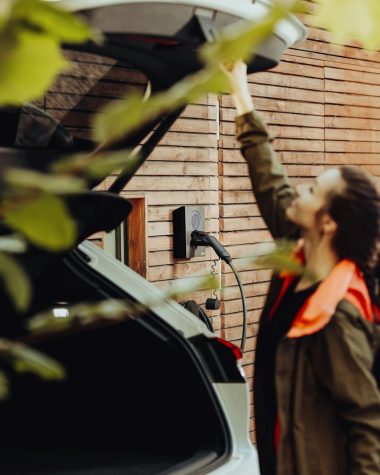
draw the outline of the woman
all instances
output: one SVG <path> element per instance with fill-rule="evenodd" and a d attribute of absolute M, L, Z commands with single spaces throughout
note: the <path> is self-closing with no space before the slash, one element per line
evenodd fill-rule
<path fill-rule="evenodd" d="M 273 150 L 266 126 L 255 111 L 248 88 L 245 64 L 239 63 L 225 69 L 232 85 L 237 114 L 237 134 L 243 154 L 247 161 L 254 192 L 262 215 L 274 238 L 302 239 L 298 257 L 304 261 L 305 272 L 301 277 L 274 275 L 261 318 L 257 344 L 254 384 L 254 400 L 257 443 L 262 475 L 380 475 L 380 395 L 372 370 L 374 357 L 370 336 L 374 318 L 370 295 L 372 291 L 371 274 L 378 246 L 380 216 L 378 194 L 369 177 L 359 169 L 348 167 L 327 170 L 312 183 L 292 187 Z"/>

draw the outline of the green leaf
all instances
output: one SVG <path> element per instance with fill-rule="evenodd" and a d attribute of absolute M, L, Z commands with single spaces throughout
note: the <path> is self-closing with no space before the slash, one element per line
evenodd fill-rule
<path fill-rule="evenodd" d="M 18 30 L 4 37 L 5 31 L 0 37 L 0 104 L 10 104 L 19 105 L 25 102 L 36 99 L 42 96 L 52 83 L 56 76 L 66 65 L 66 63 L 61 53 L 59 45 L 55 39 L 46 34 L 29 31 Z"/>
<path fill-rule="evenodd" d="M 174 298 L 188 293 L 192 293 L 201 290 L 213 290 L 220 289 L 220 280 L 218 276 L 212 275 L 208 275 L 206 276 L 197 276 L 189 278 L 177 279 L 174 281 L 170 282 L 170 286 L 168 288 L 165 292 L 165 298 Z"/>
<path fill-rule="evenodd" d="M 9 398 L 10 389 L 9 386 L 9 381 L 6 375 L 3 371 L 0 371 L 0 402 L 5 400 Z"/>
<path fill-rule="evenodd" d="M 90 39 L 95 39 L 99 41 L 101 37 L 100 33 L 93 31 L 90 27 L 82 18 L 62 9 L 55 5 L 46 1 L 32 0 L 17 0 L 14 7 L 13 14 L 14 20 L 26 21 L 26 23 L 38 28 L 56 38 L 59 42 L 76 43 L 82 43 Z"/>
<path fill-rule="evenodd" d="M 12 9 L 14 1 L 12 0 L 1 0 L 0 3 L 0 32 L 6 26 L 9 21 L 12 11 Z"/>
<path fill-rule="evenodd" d="M 74 325 L 79 325 L 83 326 L 95 323 L 95 322 L 105 320 L 123 320 L 129 318 L 134 318 L 139 313 L 146 311 L 146 307 L 138 303 L 128 303 L 121 300 L 110 299 L 94 303 L 82 303 L 75 305 L 69 305 L 65 308 L 67 311 L 67 316 L 57 318 L 54 314 L 54 308 L 40 313 L 29 319 L 27 324 L 28 330 L 34 333 L 59 332 L 64 330 Z"/>
<path fill-rule="evenodd" d="M 4 283 L 5 287 L 15 306 L 20 311 L 24 311 L 28 308 L 31 298 L 32 291 L 30 282 L 28 277 L 20 265 L 12 257 L 2 252 L 0 254 L 0 276 Z"/>
<path fill-rule="evenodd" d="M 139 155 L 129 150 L 121 150 L 121 151 L 105 153 L 106 152 L 99 152 L 93 155 L 83 155 L 81 154 L 72 156 L 59 161 L 53 164 L 51 168 L 54 173 L 80 174 L 93 179 L 101 179 L 106 177 L 111 173 L 121 168 L 127 168 L 131 170 L 134 170 L 139 160 Z"/>
<path fill-rule="evenodd" d="M 248 261 L 254 264 L 255 266 L 263 268 L 269 268 L 278 273 L 287 273 L 295 276 L 300 275 L 306 276 L 311 281 L 315 281 L 315 276 L 308 271 L 306 271 L 304 264 L 294 251 L 298 248 L 297 242 L 280 239 L 275 242 L 275 246 L 271 251 L 267 251 L 263 254 L 248 257 L 243 260 Z"/>
<path fill-rule="evenodd" d="M 380 31 L 379 27 L 380 21 L 380 2 L 376 0 L 317 0 L 318 6 L 315 12 L 311 17 L 313 26 L 329 30 L 332 34 L 332 40 L 342 45 L 351 39 L 359 41 L 366 49 L 377 50 L 380 48 Z"/>
<path fill-rule="evenodd" d="M 85 189 L 87 183 L 82 179 L 70 176 L 57 176 L 50 174 L 42 173 L 25 169 L 10 168 L 5 171 L 4 179 L 7 184 L 15 188 L 30 190 L 37 190 L 49 193 L 56 193 L 60 194 L 69 193 L 76 193 Z"/>
<path fill-rule="evenodd" d="M 36 198 L 16 207 L 6 207 L 4 210 L 6 224 L 23 235 L 34 244 L 52 251 L 62 251 L 69 248 L 74 244 L 76 236 L 76 226 L 68 211 L 64 202 L 60 198 L 49 195 L 43 195 Z"/>
<path fill-rule="evenodd" d="M 0 252 L 11 253 L 21 253 L 26 251 L 27 246 L 25 240 L 20 236 L 16 234 L 5 236 L 0 237 Z"/>
<path fill-rule="evenodd" d="M 101 113 L 95 116 L 94 129 L 94 134 L 95 140 L 99 141 L 104 148 L 110 144 L 118 140 L 137 129 L 159 117 L 197 100 L 207 92 L 216 93 L 229 90 L 229 84 L 227 79 L 221 70 L 217 69 L 205 69 L 197 73 L 188 76 L 177 83 L 167 91 L 153 95 L 144 102 L 142 95 L 135 93 L 122 100 L 116 101 L 106 106 Z"/>
<path fill-rule="evenodd" d="M 253 55 L 254 51 L 273 30 L 276 24 L 295 8 L 297 2 L 289 2 L 285 4 L 281 2 L 277 2 L 267 15 L 256 24 L 251 24 L 247 28 L 246 22 L 238 24 L 226 29 L 218 40 L 212 43 L 208 43 L 201 49 L 200 54 L 201 59 L 207 64 L 216 66 L 225 61 L 249 60 Z"/>
<path fill-rule="evenodd" d="M 65 307 L 68 313 L 67 317 L 56 318 L 52 309 L 40 313 L 28 320 L 27 326 L 29 331 L 37 334 L 63 331 L 72 326 L 77 325 L 86 326 L 102 320 L 124 320 L 137 318 L 145 313 L 149 309 L 159 306 L 166 300 L 199 290 L 220 289 L 220 281 L 218 276 L 211 275 L 207 275 L 178 280 L 172 283 L 165 292 L 149 298 L 142 302 L 128 302 L 121 300 L 110 299 L 94 303 L 82 303 L 75 305 Z"/>
<path fill-rule="evenodd" d="M 17 372 L 23 373 L 27 372 L 35 374 L 43 379 L 50 380 L 60 380 L 65 378 L 65 371 L 62 365 L 48 356 L 30 347 L 17 343 L 13 343 L 10 348 L 8 353 L 12 360 L 12 365 Z"/>

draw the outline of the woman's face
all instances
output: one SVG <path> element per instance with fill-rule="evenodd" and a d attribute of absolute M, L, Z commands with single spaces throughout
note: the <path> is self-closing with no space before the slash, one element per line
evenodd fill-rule
<path fill-rule="evenodd" d="M 327 199 L 331 192 L 339 192 L 343 190 L 344 186 L 344 182 L 341 176 L 339 169 L 329 169 L 323 173 L 312 182 L 300 184 L 296 187 L 297 195 L 291 205 L 287 208 L 286 212 L 289 219 L 303 229 L 309 231 L 318 231 L 321 217 L 318 213 L 327 203 Z"/>

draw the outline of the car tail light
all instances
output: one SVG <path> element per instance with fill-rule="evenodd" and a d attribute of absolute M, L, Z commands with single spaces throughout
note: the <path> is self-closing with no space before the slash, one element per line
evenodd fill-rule
<path fill-rule="evenodd" d="M 232 351 L 237 361 L 241 360 L 243 355 L 240 348 L 234 344 L 228 341 L 218 337 L 217 336 L 216 340 L 228 348 Z"/>
<path fill-rule="evenodd" d="M 233 383 L 240 382 L 245 382 L 244 373 L 242 369 L 242 354 L 239 347 L 230 342 L 218 337 L 209 338 L 204 335 L 198 335 L 189 339 L 189 340 L 197 350 L 203 362 L 214 382 L 229 382 Z"/>

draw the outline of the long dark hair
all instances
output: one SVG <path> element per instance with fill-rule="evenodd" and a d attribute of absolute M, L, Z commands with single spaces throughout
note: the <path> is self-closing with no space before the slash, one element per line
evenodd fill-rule
<path fill-rule="evenodd" d="M 378 256 L 380 232 L 380 216 L 379 195 L 373 181 L 370 176 L 359 168 L 351 166 L 344 166 L 339 169 L 345 185 L 343 191 L 332 193 L 328 201 L 327 211 L 337 224 L 337 231 L 333 240 L 334 249 L 340 259 L 346 258 L 355 262 L 363 273 L 372 299 L 375 303 L 379 304 L 378 282 L 380 275 L 380 269 Z"/>

